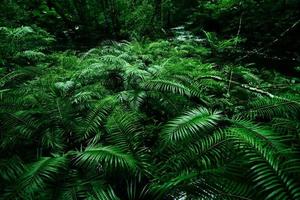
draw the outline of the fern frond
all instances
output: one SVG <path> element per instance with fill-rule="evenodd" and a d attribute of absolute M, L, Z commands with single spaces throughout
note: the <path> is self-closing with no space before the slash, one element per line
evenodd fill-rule
<path fill-rule="evenodd" d="M 114 67 L 120 67 L 122 68 L 126 66 L 130 66 L 130 64 L 128 62 L 121 58 L 117 56 L 111 55 L 103 55 L 105 56 L 101 56 L 100 59 L 102 61 L 106 64 L 108 65 L 112 65 Z"/>
<path fill-rule="evenodd" d="M 191 92 L 189 88 L 180 83 L 170 80 L 156 79 L 158 80 L 152 80 L 146 81 L 143 85 L 143 86 L 145 89 L 157 91 L 162 92 L 169 92 L 175 94 L 190 96 L 191 96 Z"/>
<path fill-rule="evenodd" d="M 239 139 L 237 141 L 239 147 L 245 151 L 245 155 L 252 165 L 250 169 L 252 173 L 251 179 L 256 183 L 257 187 L 263 187 L 262 192 L 268 191 L 267 199 L 272 199 L 276 196 L 278 196 L 282 199 L 297 199 L 300 194 L 300 190 L 296 181 L 285 172 L 282 168 L 285 158 L 294 159 L 288 157 L 291 153 L 291 149 L 287 148 L 283 143 L 283 139 L 273 132 L 265 128 L 255 125 L 248 121 L 239 120 L 232 122 L 236 125 L 230 128 L 228 134 Z"/>
<path fill-rule="evenodd" d="M 62 129 L 58 128 L 54 129 L 46 129 L 45 132 L 41 138 L 42 147 L 48 148 L 54 150 L 55 152 L 59 152 L 63 150 L 66 145 L 64 144 L 65 140 L 64 136 L 64 132 Z"/>
<path fill-rule="evenodd" d="M 20 176 L 19 180 L 16 185 L 12 186 L 12 189 L 8 191 L 12 194 L 7 193 L 6 195 L 19 195 L 19 197 L 26 198 L 26 196 L 34 196 L 39 191 L 43 189 L 50 183 L 54 183 L 58 175 L 64 172 L 65 169 L 68 162 L 67 158 L 63 156 L 58 157 L 44 157 L 27 167 L 25 172 Z"/>
<path fill-rule="evenodd" d="M 278 169 L 278 160 L 274 157 L 281 155 L 289 155 L 290 151 L 283 142 L 285 140 L 284 137 L 277 134 L 269 128 L 263 127 L 246 120 L 237 119 L 232 121 L 235 126 L 229 127 L 229 133 L 234 137 L 236 137 L 252 146 L 269 160 L 269 162 L 274 168 Z"/>
<path fill-rule="evenodd" d="M 117 196 L 112 188 L 113 187 L 109 187 L 105 189 L 103 188 L 97 188 L 96 190 L 94 189 L 92 193 L 87 199 L 88 200 L 101 200 L 99 199 L 104 200 L 120 200 L 119 196 L 118 198 Z"/>
<path fill-rule="evenodd" d="M 205 108 L 198 108 L 190 110 L 183 115 L 171 121 L 165 125 L 165 127 L 162 132 L 162 138 L 167 142 L 171 142 L 171 143 L 180 141 L 188 139 L 196 138 L 203 134 L 199 133 L 202 131 L 204 132 L 212 128 L 214 128 L 218 121 L 221 117 L 220 112 L 216 111 L 212 111 Z"/>
<path fill-rule="evenodd" d="M 15 156 L 14 157 L 7 159 L 1 159 L 0 162 L 0 178 L 1 180 L 5 180 L 9 182 L 11 182 L 15 180 L 23 174 L 25 167 L 23 162 L 19 157 Z"/>
<path fill-rule="evenodd" d="M 251 108 L 243 115 L 245 115 L 251 118 L 260 117 L 265 118 L 272 119 L 272 117 L 288 116 L 291 114 L 299 113 L 300 109 L 300 105 L 299 98 L 298 99 L 292 98 L 286 98 L 282 99 L 278 98 L 259 98 L 254 101 L 250 102 L 249 107 Z"/>
<path fill-rule="evenodd" d="M 130 105 L 128 106 L 133 110 L 139 110 L 141 106 L 145 101 L 147 97 L 147 93 L 143 91 L 127 90 L 128 91 L 123 91 L 118 94 L 118 98 L 120 102 L 126 105 Z"/>
<path fill-rule="evenodd" d="M 286 134 L 290 135 L 294 137 L 300 138 L 300 124 L 299 120 L 295 119 L 290 119 L 279 117 L 277 117 L 272 119 L 272 127 L 279 133 L 281 133 L 281 135 L 285 135 Z"/>
<path fill-rule="evenodd" d="M 76 158 L 76 164 L 80 166 L 91 167 L 98 167 L 103 166 L 107 168 L 108 169 L 113 169 L 117 168 L 124 169 L 128 169 L 135 170 L 137 166 L 136 165 L 136 161 L 131 154 L 123 152 L 123 151 L 116 147 L 112 146 L 97 146 L 93 147 L 87 147 L 84 152 L 78 153 L 78 154 Z"/>
<path fill-rule="evenodd" d="M 106 124 L 106 128 L 108 133 L 109 141 L 111 142 L 118 147 L 123 150 L 126 151 L 133 153 L 140 147 L 140 143 L 142 142 L 141 137 L 140 137 L 142 133 L 142 126 L 138 121 L 137 113 L 131 112 L 127 112 L 123 110 L 116 110 L 115 113 L 110 116 Z"/>
<path fill-rule="evenodd" d="M 195 141 L 191 141 L 187 144 L 180 145 L 178 144 L 171 149 L 173 155 L 165 162 L 169 164 L 167 165 L 172 167 L 175 171 L 179 169 L 183 169 L 188 166 L 197 166 L 197 168 L 202 170 L 211 169 L 219 166 L 223 164 L 225 159 L 224 160 L 224 155 L 228 153 L 230 149 L 229 145 L 224 133 L 219 131 L 209 135 L 203 136 Z"/>
<path fill-rule="evenodd" d="M 298 182 L 294 178 L 289 176 L 280 169 L 274 168 L 273 164 L 268 162 L 261 156 L 256 153 L 258 152 L 253 152 L 249 151 L 246 155 L 248 158 L 252 160 L 251 165 L 252 163 L 251 172 L 251 178 L 255 183 L 257 187 L 262 187 L 262 193 L 266 193 L 266 199 L 273 199 L 278 197 L 280 199 L 298 199 L 300 196 L 300 188 Z"/>
<path fill-rule="evenodd" d="M 24 58 L 34 61 L 40 61 L 47 56 L 43 53 L 38 51 L 26 50 L 27 51 L 20 52 L 16 54 L 17 59 L 18 57 L 20 58 Z"/>
<path fill-rule="evenodd" d="M 198 173 L 196 172 L 182 172 L 178 174 L 176 174 L 176 176 L 164 181 L 163 183 L 155 183 L 151 184 L 150 189 L 152 191 L 151 193 L 155 194 L 156 198 L 154 199 L 160 199 L 164 196 L 167 196 L 170 192 L 175 190 L 175 189 L 181 185 L 183 185 L 187 182 L 192 182 L 190 181 L 198 176 Z"/>
<path fill-rule="evenodd" d="M 101 134 L 101 126 L 103 126 L 107 116 L 117 102 L 115 97 L 113 96 L 107 96 L 107 97 L 101 100 L 96 104 L 95 108 L 93 108 L 87 116 L 83 123 L 80 124 L 78 135 L 79 140 L 89 139 L 94 135 Z"/>

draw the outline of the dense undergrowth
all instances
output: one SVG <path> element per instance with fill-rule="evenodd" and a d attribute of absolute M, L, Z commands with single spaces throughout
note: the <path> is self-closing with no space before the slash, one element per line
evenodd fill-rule
<path fill-rule="evenodd" d="M 158 40 L 151 42 L 104 42 L 101 46 L 82 53 L 71 51 L 49 53 L 46 48 L 54 39 L 44 32 L 36 35 L 37 29 L 26 27 L 16 29 L 1 29 L 1 33 L 7 44 L 1 47 L 10 47 L 1 61 L 7 67 L 2 69 L 0 77 L 0 123 L 1 127 L 0 150 L 0 199 L 98 199 L 102 200 L 125 199 L 252 199 L 300 199 L 300 163 L 299 156 L 300 132 L 299 113 L 300 109 L 299 78 L 293 77 L 286 77 L 273 70 L 260 70 L 254 65 L 240 65 L 230 61 L 238 50 L 239 39 L 220 40 L 206 32 L 207 39 L 199 41 Z"/>

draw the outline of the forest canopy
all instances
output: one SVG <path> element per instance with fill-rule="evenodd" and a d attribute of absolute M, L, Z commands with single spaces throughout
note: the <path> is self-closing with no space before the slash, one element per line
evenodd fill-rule
<path fill-rule="evenodd" d="M 0 200 L 76 200 L 81 199 L 96 200 L 296 200 L 300 198 L 300 1 L 295 0 L 89 0 L 3 0 L 0 6 Z"/>

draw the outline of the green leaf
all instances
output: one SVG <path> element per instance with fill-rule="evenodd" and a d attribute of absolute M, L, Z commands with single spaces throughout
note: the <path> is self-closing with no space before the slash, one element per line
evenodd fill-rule
<path fill-rule="evenodd" d="M 134 159 L 132 155 L 129 154 L 124 152 L 118 148 L 113 146 L 96 146 L 94 147 L 87 147 L 82 153 L 78 153 L 76 160 L 77 165 L 84 166 L 88 167 L 103 166 L 107 167 L 109 169 L 113 169 L 117 168 L 134 170 L 137 168 L 137 164 L 135 159 Z"/>
<path fill-rule="evenodd" d="M 198 108 L 185 112 L 185 114 L 172 120 L 166 124 L 162 132 L 162 138 L 167 142 L 176 142 L 186 140 L 190 140 L 198 137 L 208 130 L 214 128 L 219 120 L 220 120 L 221 116 L 219 111 L 212 111 L 205 108 Z"/>

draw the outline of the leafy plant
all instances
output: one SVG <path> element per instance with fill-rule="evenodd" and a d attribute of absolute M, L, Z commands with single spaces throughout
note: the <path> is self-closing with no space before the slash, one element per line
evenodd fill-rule
<path fill-rule="evenodd" d="M 277 73 L 266 78 L 253 67 L 238 65 L 231 63 L 219 66 L 220 58 L 211 58 L 209 53 L 215 50 L 221 51 L 236 44 L 231 42 L 224 44 L 216 37 L 210 46 L 194 41 L 183 43 L 177 40 L 140 43 L 136 41 L 119 43 L 115 42 L 106 43 L 85 53 L 59 52 L 43 55 L 50 67 L 38 58 L 36 67 L 28 68 L 23 66 L 10 72 L 3 73 L 1 77 L 0 126 L 1 133 L 0 142 L 0 198 L 5 199 L 152 199 L 295 199 L 300 198 L 299 181 L 300 170 L 299 153 L 299 98 L 296 77 L 293 82 L 286 77 Z M 25 42 L 26 51 L 44 50 L 44 46 L 33 48 L 26 46 L 29 40 L 24 40 L 33 29 L 22 27 L 12 34 L 24 34 L 20 40 Z M 42 41 L 50 41 L 41 33 Z M 279 83 L 281 87 L 269 87 Z M 21 51 L 15 49 L 11 55 Z M 37 56 L 28 51 L 28 55 Z"/>

